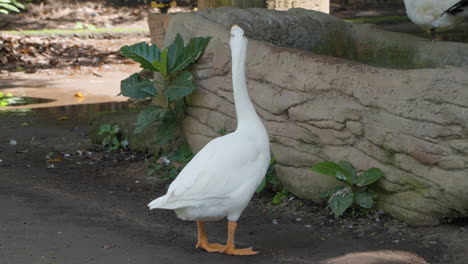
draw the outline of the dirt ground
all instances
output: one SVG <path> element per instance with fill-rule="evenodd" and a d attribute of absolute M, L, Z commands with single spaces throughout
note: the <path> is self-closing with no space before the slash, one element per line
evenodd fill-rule
<path fill-rule="evenodd" d="M 42 108 L 24 112 L 0 112 L 0 207 L 3 212 L 0 216 L 0 261 L 7 264 L 39 263 L 191 263 L 195 260 L 205 263 L 352 263 L 360 264 L 383 263 L 395 264 L 412 263 L 464 263 L 468 252 L 467 222 L 460 221 L 435 227 L 413 228 L 383 215 L 366 216 L 354 218 L 334 219 L 325 208 L 297 198 L 280 205 L 271 205 L 272 194 L 267 193 L 256 195 L 240 219 L 237 240 L 240 246 L 253 246 L 261 252 L 258 256 L 239 258 L 206 253 L 194 248 L 196 240 L 196 224 L 178 220 L 173 212 L 164 210 L 148 211 L 145 204 L 164 193 L 167 183 L 147 177 L 148 154 L 129 152 L 108 153 L 90 143 L 86 133 L 89 116 L 96 112 L 122 109 L 122 103 L 86 104 L 54 108 Z M 209 236 L 214 241 L 221 242 L 225 240 L 225 222 L 209 224 Z M 69 120 L 57 120 L 62 116 L 67 116 Z"/>
<path fill-rule="evenodd" d="M 94 113 L 125 108 L 124 98 L 117 97 L 119 81 L 138 68 L 117 54 L 121 45 L 150 40 L 145 36 L 128 35 L 124 38 L 90 39 L 44 37 L 11 39 L 26 49 L 42 41 L 60 44 L 52 45 L 40 56 L 34 56 L 34 52 L 17 53 L 16 65 L 3 64 L 0 74 L 0 91 L 22 93 L 27 96 L 45 95 L 55 100 L 52 104 L 37 108 L 22 107 L 21 111 L 0 111 L 0 245 L 0 263 L 11 264 L 38 263 L 139 263 L 257 263 L 378 264 L 429 263 L 452 264 L 465 263 L 468 255 L 468 221 L 460 220 L 435 227 L 414 228 L 379 213 L 374 215 L 336 219 L 322 206 L 296 198 L 280 205 L 273 205 L 271 192 L 256 195 L 240 219 L 237 240 L 240 246 L 252 246 L 261 253 L 256 256 L 240 258 L 206 253 L 195 248 L 196 238 L 196 224 L 179 220 L 172 211 L 148 211 L 146 204 L 164 193 L 167 183 L 146 176 L 151 154 L 128 152 L 109 153 L 90 143 L 87 134 L 88 120 Z M 226 226 L 224 222 L 209 224 L 209 236 L 212 241 L 221 242 L 225 240 Z M 140 24 L 146 28 L 144 14 L 129 9 L 129 13 L 141 19 L 127 19 L 129 28 Z M 70 48 L 77 49 L 78 55 L 63 59 L 63 52 L 73 53 Z M 85 99 L 79 102 L 73 95 L 77 92 L 85 93 Z M 53 22 L 66 26 L 65 16 Z M 49 63 L 53 59 L 58 60 L 56 64 Z M 112 12 L 102 11 L 112 17 Z M 67 25 L 74 25 L 74 20 Z M 33 27 L 33 22 L 26 25 Z"/>

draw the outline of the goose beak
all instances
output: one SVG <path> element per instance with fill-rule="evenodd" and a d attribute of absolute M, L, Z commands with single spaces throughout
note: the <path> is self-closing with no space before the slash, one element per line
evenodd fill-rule
<path fill-rule="evenodd" d="M 239 25 L 236 24 L 231 27 L 231 38 L 235 38 L 234 37 L 239 35 L 239 32 L 242 37 L 244 35 L 244 31 L 243 30 Z"/>
<path fill-rule="evenodd" d="M 237 28 L 241 28 L 236 24 L 234 24 L 231 28 L 231 38 L 234 38 L 235 36 L 233 33 L 233 31 Z"/>

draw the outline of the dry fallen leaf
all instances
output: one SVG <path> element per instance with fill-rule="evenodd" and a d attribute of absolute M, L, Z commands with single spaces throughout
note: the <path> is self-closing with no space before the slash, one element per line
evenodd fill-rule
<path fill-rule="evenodd" d="M 62 160 L 62 158 L 61 157 L 57 157 L 53 159 L 48 159 L 47 162 L 50 163 L 57 162 L 61 162 Z"/>

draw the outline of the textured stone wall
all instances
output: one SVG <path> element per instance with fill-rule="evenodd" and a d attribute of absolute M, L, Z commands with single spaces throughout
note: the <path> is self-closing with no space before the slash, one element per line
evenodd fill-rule
<path fill-rule="evenodd" d="M 278 177 L 297 196 L 320 202 L 319 194 L 338 184 L 333 178 L 314 173 L 308 169 L 312 164 L 326 160 L 348 160 L 363 170 L 372 167 L 382 168 L 386 175 L 379 183 L 379 206 L 391 215 L 415 225 L 432 225 L 447 217 L 468 216 L 468 78 L 466 66 L 403 70 L 376 67 L 344 59 L 320 55 L 303 50 L 280 47 L 261 41 L 250 40 L 248 48 L 247 73 L 250 95 L 269 132 L 272 152 L 276 156 Z M 213 13 L 183 14 L 172 17 L 166 36 L 166 43 L 171 42 L 177 32 L 186 40 L 198 36 L 213 36 L 205 53 L 194 69 L 199 89 L 188 101 L 187 115 L 183 123 L 183 130 L 190 145 L 197 151 L 213 138 L 219 136 L 217 131 L 225 128 L 232 132 L 236 125 L 230 74 L 229 22 L 241 23 L 250 38 L 268 30 L 265 25 L 273 23 L 264 17 L 274 18 L 277 13 L 270 11 L 254 11 L 250 15 L 258 18 L 257 23 L 248 23 L 245 18 L 234 15 L 238 10 L 222 10 L 222 19 Z M 334 22 L 316 12 L 306 12 L 301 15 L 292 13 L 290 20 L 299 23 L 297 17 L 323 20 L 323 24 L 329 26 Z M 375 32 L 383 40 L 406 36 L 393 33 Z M 454 49 L 451 43 L 437 43 L 438 47 L 449 52 Z M 353 26 L 352 31 L 373 30 L 366 27 Z M 413 39 L 408 37 L 407 42 L 417 41 L 427 43 L 425 39 Z M 438 54 L 435 44 L 427 48 Z M 457 52 L 468 47 L 457 45 Z M 373 35 L 362 31 L 358 36 Z M 291 31 L 302 27 L 291 25 Z M 272 35 L 273 40 L 280 38 Z"/>
<path fill-rule="evenodd" d="M 404 1 L 402 0 L 331 0 L 330 2 L 342 8 L 351 9 L 365 9 L 370 7 L 374 8 L 378 8 L 380 9 L 396 7 L 399 8 L 404 8 Z"/>

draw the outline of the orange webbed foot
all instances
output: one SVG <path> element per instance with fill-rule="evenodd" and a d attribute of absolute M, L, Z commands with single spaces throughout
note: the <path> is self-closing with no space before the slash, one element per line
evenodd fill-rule
<path fill-rule="evenodd" d="M 222 252 L 226 247 L 226 246 L 221 244 L 215 243 L 210 243 L 203 241 L 198 241 L 196 248 L 201 248 L 208 252 Z"/>
<path fill-rule="evenodd" d="M 255 255 L 259 253 L 259 252 L 253 250 L 252 247 L 242 249 L 228 248 L 227 247 L 221 252 L 227 255 L 237 255 L 241 256 L 250 255 Z"/>

